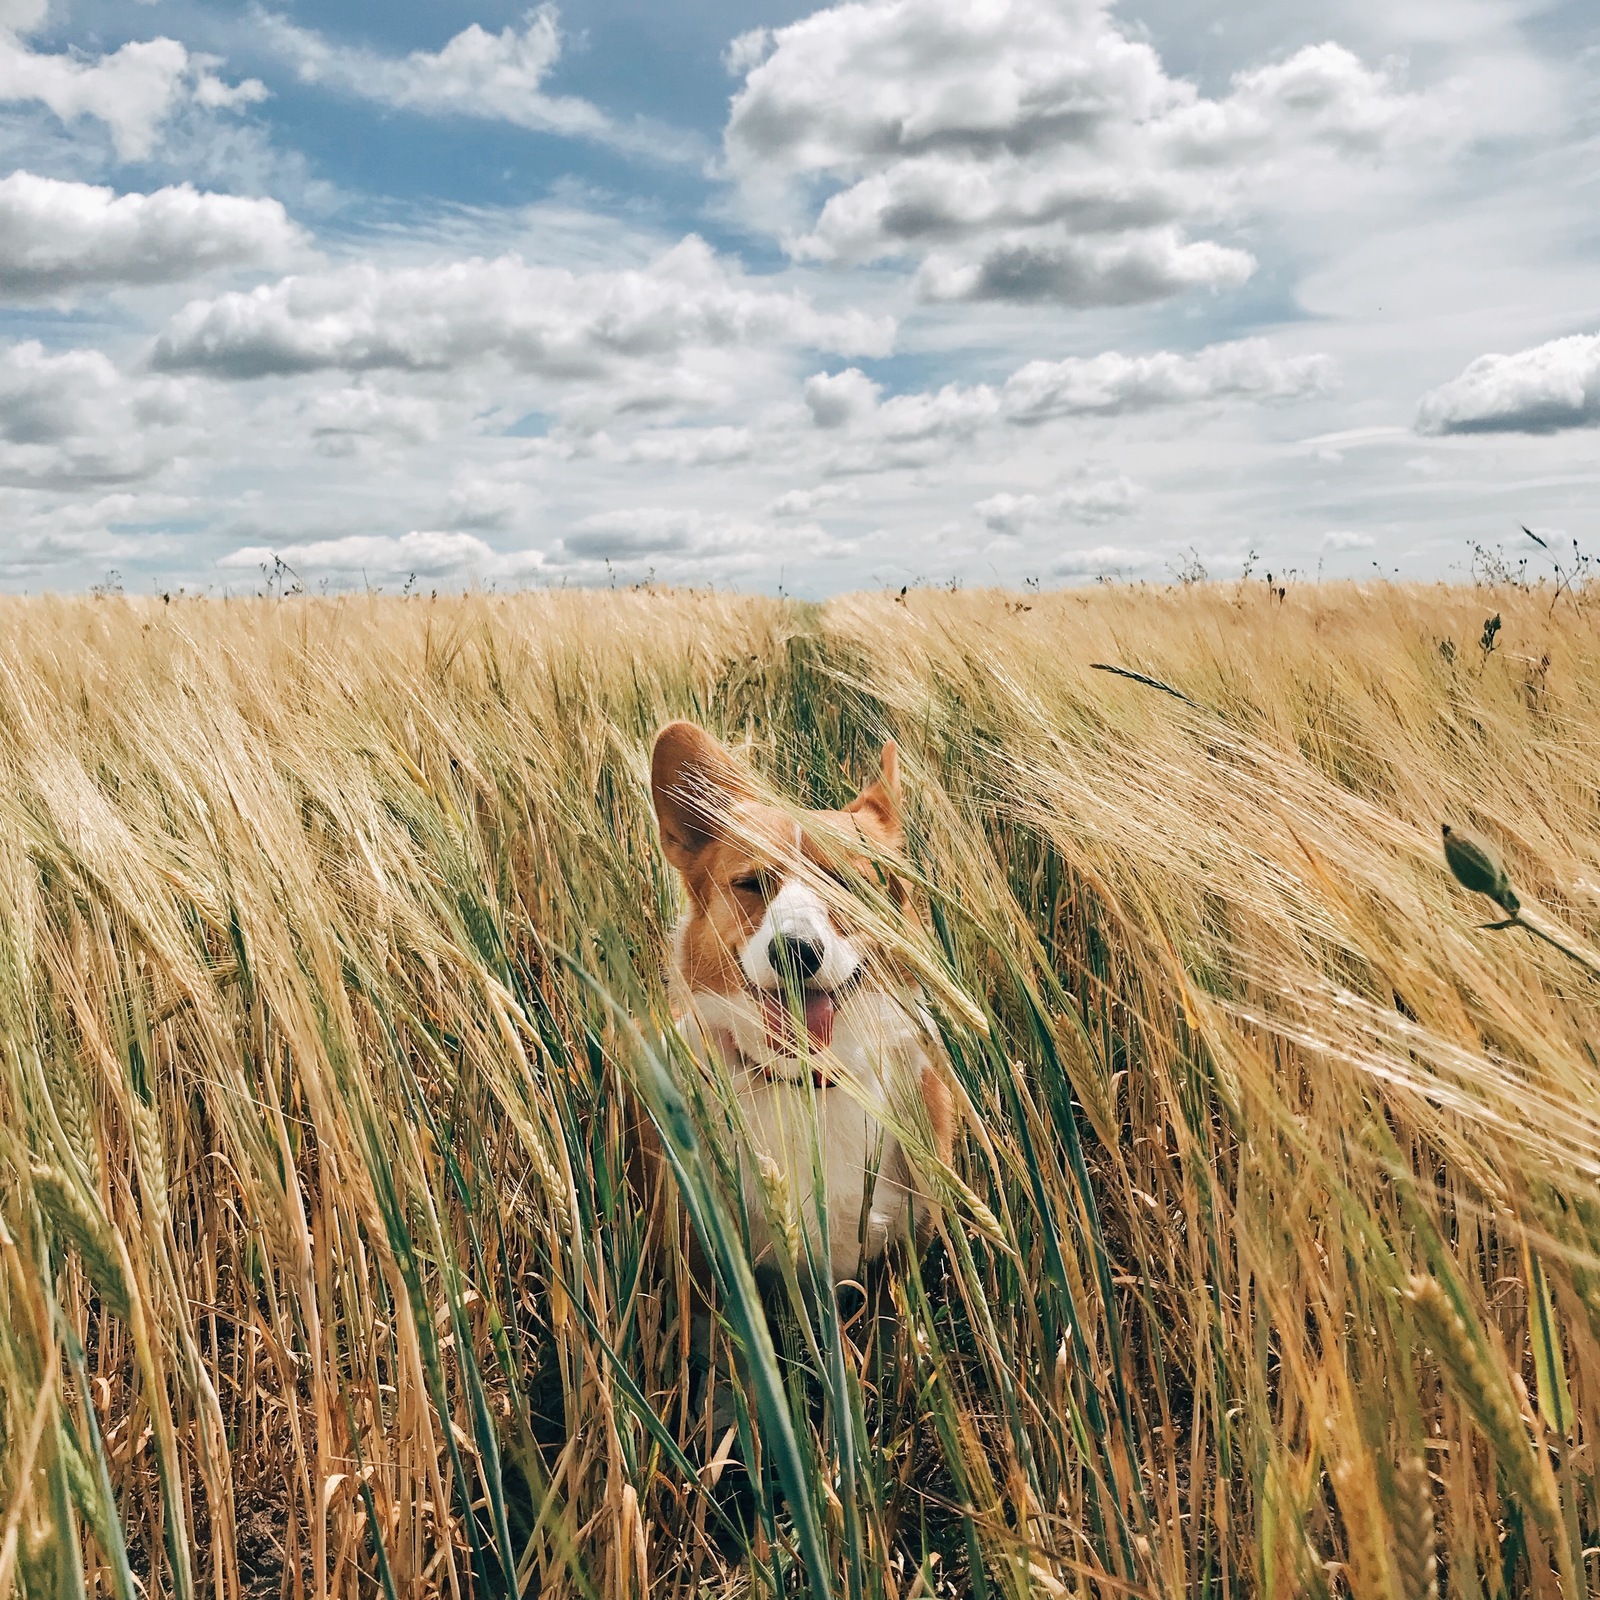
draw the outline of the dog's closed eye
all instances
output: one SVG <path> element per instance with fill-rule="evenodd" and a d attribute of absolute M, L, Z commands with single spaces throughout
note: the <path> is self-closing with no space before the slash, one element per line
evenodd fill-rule
<path fill-rule="evenodd" d="M 767 870 L 758 870 L 732 879 L 730 886 L 739 893 L 758 897 L 764 901 L 770 900 L 776 893 L 779 886 L 777 875 Z"/>
<path fill-rule="evenodd" d="M 848 894 L 857 893 L 863 884 L 872 880 L 874 869 L 873 864 L 867 861 L 851 859 L 843 862 L 829 861 L 815 861 L 810 864 L 818 886 Z"/>

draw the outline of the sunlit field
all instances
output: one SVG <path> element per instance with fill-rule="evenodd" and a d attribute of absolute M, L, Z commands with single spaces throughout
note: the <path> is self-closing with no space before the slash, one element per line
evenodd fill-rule
<path fill-rule="evenodd" d="M 917 592 L 806 604 L 654 590 L 437 599 L 19 600 L 0 604 L 0 1596 L 848 1596 L 1573 1596 L 1600 1579 L 1600 1063 L 1600 983 L 1450 877 L 1439 824 L 1472 828 L 1499 847 L 1519 890 L 1584 941 L 1600 941 L 1600 615 L 1580 590 L 1268 586 L 1264 583 L 1029 594 Z M 679 889 L 660 854 L 647 781 L 651 735 L 673 716 L 700 720 L 800 805 L 839 804 L 873 777 L 884 739 L 900 743 L 915 914 L 901 935 L 945 1042 L 960 1121 L 938 1237 L 839 1301 L 751 1282 L 707 1087 L 671 1032 L 663 969 Z M 693 1231 L 719 1271 L 736 1431 L 720 1438 L 692 1394 L 686 1259 Z M 636 1159 L 642 1106 L 677 1162 L 658 1177 Z"/>

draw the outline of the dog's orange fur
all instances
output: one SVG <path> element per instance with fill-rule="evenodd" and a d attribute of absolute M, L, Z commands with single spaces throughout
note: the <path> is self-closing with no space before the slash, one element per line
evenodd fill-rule
<path fill-rule="evenodd" d="M 870 878 L 873 862 L 903 851 L 897 750 L 892 742 L 884 747 L 881 775 L 843 809 L 806 813 L 799 827 L 792 813 L 762 803 L 750 775 L 721 744 L 694 724 L 676 721 L 659 732 L 652 753 L 652 788 L 665 856 L 681 875 L 689 904 L 675 944 L 672 986 L 675 1011 L 692 1014 L 695 995 L 735 995 L 749 988 L 738 955 L 763 921 L 768 896 L 749 885 L 765 873 L 778 880 L 793 873 L 836 877 L 843 866 Z M 948 1163 L 955 1138 L 951 1089 L 930 1061 L 920 1069 L 918 1087 L 925 1106 L 935 1155 Z M 904 907 L 908 900 L 903 883 L 891 877 L 889 888 L 893 902 Z M 919 1195 L 920 1235 L 926 1237 L 932 1207 Z M 863 852 L 841 851 L 840 840 L 861 839 Z M 837 921 L 839 910 L 830 902 L 829 915 Z"/>
<path fill-rule="evenodd" d="M 665 855 L 682 877 L 692 910 L 677 952 L 678 977 L 689 992 L 733 993 L 745 985 L 736 954 L 761 921 L 766 906 L 760 895 L 734 888 L 739 881 L 766 872 L 784 873 L 796 854 L 795 826 L 789 812 L 759 803 L 749 779 L 724 748 L 694 724 L 679 721 L 660 730 L 652 753 L 652 783 Z M 825 834 L 848 836 L 854 832 L 883 853 L 901 850 L 897 753 L 892 741 L 884 751 L 884 774 L 842 810 L 811 813 Z M 820 874 L 833 875 L 843 865 L 866 876 L 871 870 L 866 854 L 841 854 L 802 829 L 798 843 L 800 857 Z M 696 803 L 695 795 L 726 803 L 726 812 L 714 816 L 709 805 Z"/>

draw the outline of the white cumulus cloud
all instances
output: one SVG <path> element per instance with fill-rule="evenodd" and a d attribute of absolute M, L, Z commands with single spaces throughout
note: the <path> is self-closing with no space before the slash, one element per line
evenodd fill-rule
<path fill-rule="evenodd" d="M 754 436 L 748 427 L 724 425 L 715 427 L 683 429 L 654 429 L 641 433 L 615 453 L 618 460 L 685 467 L 721 465 L 748 460 L 752 454 Z"/>
<path fill-rule="evenodd" d="M 366 262 L 193 302 L 175 316 L 154 344 L 153 360 L 158 369 L 204 371 L 238 380 L 325 370 L 441 373 L 489 363 L 561 386 L 564 404 L 599 415 L 726 400 L 735 374 L 725 370 L 734 353 L 754 347 L 800 346 L 864 354 L 885 354 L 895 333 L 893 322 L 857 311 L 820 312 L 802 296 L 753 281 L 720 258 L 698 237 L 690 236 L 645 267 L 585 272 L 528 264 L 515 255 L 388 270 Z M 578 390 L 602 384 L 599 400 Z"/>
<path fill-rule="evenodd" d="M 184 383 L 166 378 L 127 379 L 100 350 L 86 349 L 52 353 L 36 340 L 0 347 L 0 484 L 75 490 L 91 485 L 131 481 L 147 477 L 167 461 L 194 420 L 192 397 Z"/>
<path fill-rule="evenodd" d="M 1172 119 L 1175 142 L 1200 155 L 1263 153 L 1294 139 L 1317 142 L 1354 155 L 1382 152 L 1394 142 L 1420 132 L 1437 132 L 1446 113 L 1417 96 L 1405 93 L 1392 71 L 1371 69 L 1349 50 L 1331 41 L 1302 49 L 1287 59 L 1237 74 L 1229 97 L 1213 102 L 1197 99 Z"/>
<path fill-rule="evenodd" d="M 956 252 L 935 252 L 926 258 L 918 280 L 928 297 L 935 300 L 1055 301 L 1076 307 L 1135 304 L 1164 298 L 1189 288 L 1229 289 L 1244 283 L 1256 266 L 1248 252 L 1205 241 L 1187 240 L 1179 228 L 1167 227 L 1100 240 L 1022 233 L 992 241 L 975 260 Z"/>
<path fill-rule="evenodd" d="M 1573 335 L 1510 354 L 1487 354 L 1474 359 L 1458 377 L 1428 392 L 1419 403 L 1416 425 L 1418 432 L 1431 435 L 1480 432 L 1549 433 L 1565 429 L 1600 425 L 1600 335 Z"/>
<path fill-rule="evenodd" d="M 803 398 L 818 428 L 867 430 L 881 439 L 904 442 L 968 434 L 999 417 L 1001 407 L 995 391 L 986 385 L 968 386 L 949 384 L 936 391 L 912 392 L 880 400 L 881 386 L 856 367 L 833 374 L 816 374 L 804 382 Z"/>
<path fill-rule="evenodd" d="M 1247 181 L 1269 164 L 1308 152 L 1369 158 L 1398 144 L 1431 114 L 1424 102 L 1338 45 L 1323 44 L 1237 76 L 1228 95 L 1212 100 L 1167 73 L 1154 48 L 1124 31 L 1101 0 L 849 0 L 779 30 L 742 36 L 729 51 L 729 65 L 745 74 L 724 134 L 728 164 L 754 210 L 779 227 L 797 257 L 843 262 L 904 258 L 919 264 L 919 288 L 932 299 L 1047 301 L 1082 306 L 1152 301 L 1194 286 L 1233 287 L 1253 271 L 1253 256 L 1236 245 L 1190 236 L 1248 210 Z"/>
<path fill-rule="evenodd" d="M 1308 398 L 1326 392 L 1333 382 L 1333 365 L 1325 355 L 1279 356 L 1266 340 L 1254 339 L 1206 347 L 1190 356 L 1165 350 L 1137 356 L 1110 350 L 1095 356 L 1025 363 L 999 386 L 948 384 L 938 389 L 882 398 L 882 386 L 858 368 L 812 375 L 803 385 L 802 397 L 815 427 L 838 438 L 843 449 L 833 462 L 836 471 L 867 471 L 926 462 L 952 441 L 966 440 L 992 424 L 1032 425 L 1070 416 L 1105 416 L 1221 401 L 1265 402 Z"/>
<path fill-rule="evenodd" d="M 671 578 L 690 577 L 712 570 L 727 574 L 759 570 L 763 566 L 776 575 L 787 564 L 837 560 L 856 551 L 856 542 L 832 534 L 814 522 L 786 522 L 781 526 L 737 513 L 704 511 L 694 506 L 642 505 L 593 514 L 573 523 L 550 558 L 552 566 L 574 568 L 578 576 L 594 576 L 602 564 L 623 567 L 635 575 L 648 568 Z"/>
<path fill-rule="evenodd" d="M 229 84 L 217 75 L 218 58 L 189 51 L 181 42 L 168 38 L 130 42 L 111 54 L 93 58 L 78 54 L 33 51 L 11 27 L 0 24 L 0 102 L 43 104 L 65 124 L 90 116 L 108 127 L 118 158 L 127 162 L 149 157 L 164 123 L 183 106 L 192 104 L 211 110 L 233 108 L 265 99 L 266 88 L 255 79 Z"/>
<path fill-rule="evenodd" d="M 857 368 L 850 368 L 835 374 L 819 373 L 807 379 L 803 388 L 803 397 L 815 424 L 821 428 L 838 428 L 872 415 L 877 409 L 882 386 Z"/>
<path fill-rule="evenodd" d="M 854 483 L 824 483 L 809 489 L 792 489 L 775 498 L 767 508 L 769 515 L 782 518 L 811 516 L 821 509 L 844 502 L 854 502 L 860 499 L 860 489 Z"/>
<path fill-rule="evenodd" d="M 217 564 L 224 570 L 256 570 L 280 560 L 302 575 L 317 574 L 387 576 L 410 574 L 431 577 L 462 573 L 498 565 L 498 558 L 490 546 L 474 535 L 459 532 L 415 531 L 400 535 L 356 535 L 275 545 L 244 546 L 222 557 Z"/>
<path fill-rule="evenodd" d="M 818 373 L 806 380 L 801 394 L 815 427 L 838 442 L 829 464 L 832 471 L 858 473 L 929 464 L 954 441 L 965 441 L 999 417 L 999 400 L 994 390 L 986 385 L 968 386 L 949 384 L 936 391 L 914 392 L 881 399 L 882 387 L 856 367 L 832 374 Z"/>
<path fill-rule="evenodd" d="M 698 510 L 661 507 L 636 507 L 596 514 L 578 522 L 565 536 L 562 547 L 567 555 L 581 560 L 623 562 L 652 557 L 708 556 L 748 548 L 772 536 L 772 530 L 764 524 L 725 514 L 707 514 Z"/>
<path fill-rule="evenodd" d="M 1118 476 L 1074 484 L 1043 495 L 1000 492 L 977 503 L 974 508 L 991 531 L 1007 535 L 1017 535 L 1035 526 L 1068 520 L 1089 523 L 1113 520 L 1133 512 L 1143 492 L 1126 477 Z"/>
<path fill-rule="evenodd" d="M 319 393 L 307 403 L 303 411 L 317 452 L 331 456 L 356 455 L 371 443 L 414 445 L 431 443 L 439 438 L 443 426 L 439 404 L 423 397 L 386 393 L 367 385 L 355 385 Z"/>
<path fill-rule="evenodd" d="M 1112 576 L 1145 570 L 1155 563 L 1150 552 L 1119 546 L 1102 545 L 1065 551 L 1050 564 L 1049 571 L 1054 576 L 1069 578 Z"/>
<path fill-rule="evenodd" d="M 1206 347 L 1190 356 L 1164 351 L 1133 357 L 1112 350 L 1093 357 L 1029 362 L 1005 381 L 1000 406 L 1010 421 L 1026 423 L 1064 415 L 1114 414 L 1223 399 L 1278 400 L 1305 398 L 1325 392 L 1333 382 L 1332 362 L 1324 355 L 1279 357 L 1264 339 L 1251 339 Z"/>
<path fill-rule="evenodd" d="M 119 196 L 111 188 L 53 179 L 18 170 L 0 180 L 0 294 L 15 298 L 58 295 L 89 285 L 172 283 L 221 267 L 281 265 L 303 238 L 278 201 L 198 192 L 187 184 Z"/>
<path fill-rule="evenodd" d="M 44 20 L 48 12 L 48 0 L 0 0 L 0 29 L 19 34 L 26 34 L 39 26 Z"/>

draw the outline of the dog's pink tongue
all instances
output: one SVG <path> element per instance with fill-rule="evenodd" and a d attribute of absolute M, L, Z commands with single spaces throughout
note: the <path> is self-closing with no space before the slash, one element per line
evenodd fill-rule
<path fill-rule="evenodd" d="M 788 1011 L 782 999 L 776 995 L 764 992 L 759 997 L 768 1048 L 780 1053 L 789 1050 L 792 1028 Z"/>
<path fill-rule="evenodd" d="M 814 1047 L 826 1049 L 830 1044 L 835 1022 L 836 1008 L 832 995 L 825 992 L 808 992 L 805 997 L 804 1010 L 806 1029 Z"/>

